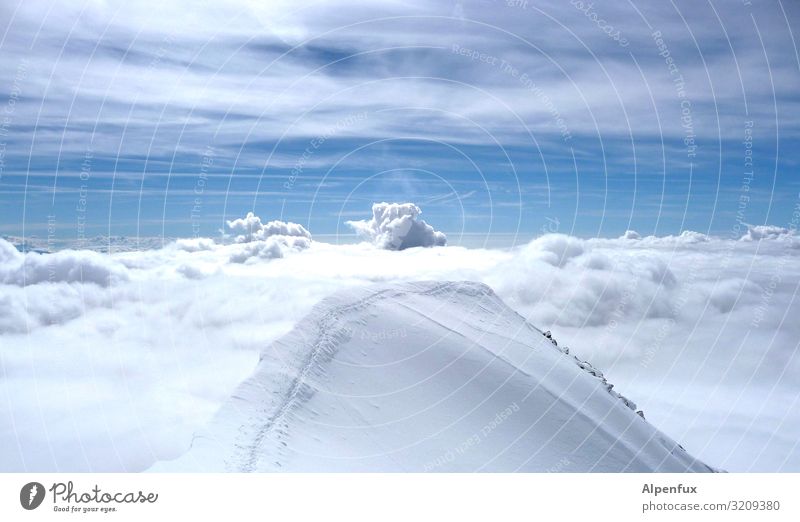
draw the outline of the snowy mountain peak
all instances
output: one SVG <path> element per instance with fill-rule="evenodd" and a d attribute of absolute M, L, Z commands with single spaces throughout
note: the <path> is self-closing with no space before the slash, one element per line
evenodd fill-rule
<path fill-rule="evenodd" d="M 238 471 L 607 471 L 712 471 L 635 413 L 635 404 L 615 392 L 598 369 L 569 355 L 567 350 L 505 305 L 487 285 L 469 282 L 417 282 L 355 288 L 341 291 L 322 301 L 291 332 L 265 349 L 253 376 L 246 380 L 203 432 L 195 437 L 191 450 L 176 461 L 157 463 L 155 471 L 219 470 Z"/>

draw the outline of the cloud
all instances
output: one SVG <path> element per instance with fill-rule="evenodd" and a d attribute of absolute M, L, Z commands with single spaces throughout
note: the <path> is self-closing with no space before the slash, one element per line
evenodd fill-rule
<path fill-rule="evenodd" d="M 196 252 L 214 250 L 217 244 L 212 239 L 199 237 L 199 238 L 180 239 L 175 241 L 175 248 L 188 252 Z"/>
<path fill-rule="evenodd" d="M 712 237 L 702 233 L 690 230 L 684 230 L 678 235 L 656 236 L 643 236 L 638 232 L 634 230 L 628 230 L 616 240 L 608 240 L 597 238 L 598 244 L 604 242 L 611 244 L 615 242 L 623 242 L 627 241 L 626 245 L 630 247 L 666 247 L 671 246 L 675 247 L 690 246 L 699 243 L 704 243 L 712 241 Z"/>
<path fill-rule="evenodd" d="M 370 115 L 345 133 L 369 141 L 390 136 L 416 136 L 484 146 L 486 136 L 465 123 L 465 116 L 496 134 L 502 144 L 529 145 L 530 134 L 552 135 L 558 113 L 574 136 L 633 137 L 643 140 L 662 134 L 671 139 L 685 137 L 679 117 L 658 118 L 659 112 L 674 114 L 675 90 L 649 31 L 631 5 L 615 4 L 599 7 L 592 13 L 613 22 L 631 44 L 624 50 L 571 4 L 552 0 L 532 6 L 498 5 L 496 10 L 464 5 L 463 19 L 452 19 L 453 2 L 430 0 L 404 4 L 358 1 L 316 3 L 314 10 L 296 10 L 290 2 L 263 4 L 242 0 L 196 9 L 186 2 L 167 0 L 154 9 L 151 3 L 136 0 L 112 8 L 97 1 L 77 9 L 67 5 L 48 6 L 18 1 L 2 5 L 7 34 L 2 41 L 0 85 L 12 86 L 25 56 L 24 97 L 38 102 L 16 106 L 14 141 L 35 144 L 35 156 L 83 158 L 89 137 L 95 150 L 113 156 L 121 149 L 117 133 L 94 133 L 94 124 L 126 128 L 124 148 L 134 158 L 169 159 L 177 148 L 201 153 L 210 142 L 237 155 L 237 165 L 263 165 L 262 149 L 241 144 L 279 141 L 283 136 L 308 141 L 322 135 L 345 116 L 365 111 Z M 647 13 L 649 22 L 667 37 L 670 52 L 692 92 L 692 109 L 698 137 L 721 132 L 728 138 L 740 138 L 741 93 L 746 89 L 749 114 L 763 125 L 776 118 L 772 94 L 787 109 L 780 112 L 780 123 L 790 136 L 798 124 L 791 95 L 796 79 L 795 55 L 783 10 L 773 6 L 758 13 L 771 67 L 765 63 L 759 34 L 747 13 L 729 9 L 718 18 L 712 10 L 683 6 L 683 12 L 657 7 Z M 725 24 L 737 54 L 716 45 L 721 23 Z M 497 59 L 494 65 L 454 52 L 452 45 Z M 531 85 L 518 78 L 533 71 L 542 96 L 532 95 Z M 430 112 L 394 110 L 409 107 L 431 107 L 442 113 L 433 125 Z M 547 42 L 545 59 L 532 45 L 539 40 Z M 67 134 L 52 129 L 68 120 Z M 73 24 L 87 29 L 79 34 L 69 31 Z M 683 17 L 695 23 L 690 35 Z M 274 93 L 265 107 L 262 93 Z M 632 52 L 636 61 L 618 59 Z M 407 48 L 397 50 L 397 41 L 407 42 Z M 773 82 L 758 81 L 769 73 Z M 267 64 L 265 74 L 253 74 Z"/>
<path fill-rule="evenodd" d="M 562 234 L 548 234 L 534 240 L 525 248 L 524 252 L 534 256 L 551 265 L 559 267 L 563 267 L 569 260 L 577 257 L 584 253 L 584 242 L 579 239 Z"/>
<path fill-rule="evenodd" d="M 794 231 L 783 227 L 768 225 L 748 225 L 748 230 L 741 238 L 742 241 L 750 241 L 771 240 L 788 238 L 791 239 L 794 235 Z"/>
<path fill-rule="evenodd" d="M 47 254 L 32 252 L 22 254 L 12 245 L 0 237 L 0 282 L 22 286 L 59 282 L 76 283 L 91 283 L 104 286 L 127 279 L 127 271 L 124 266 L 96 252 L 68 250 Z"/>
<path fill-rule="evenodd" d="M 225 248 L 229 253 L 229 260 L 233 263 L 246 263 L 258 259 L 274 259 L 283 257 L 286 251 L 307 249 L 311 243 L 311 233 L 301 225 L 294 223 L 274 220 L 265 224 L 253 212 L 249 212 L 245 217 L 227 222 L 229 230 L 236 235 L 234 241 L 238 244 Z M 193 243 L 183 247 L 192 247 Z"/>
<path fill-rule="evenodd" d="M 311 234 L 301 225 L 294 223 L 288 223 L 276 220 L 263 224 L 259 216 L 255 216 L 253 212 L 249 212 L 245 217 L 227 222 L 227 226 L 232 233 L 237 234 L 234 241 L 241 243 L 263 240 L 271 236 L 288 236 L 305 238 L 311 241 Z"/>
<path fill-rule="evenodd" d="M 291 250 L 300 250 L 308 248 L 311 243 L 310 239 L 306 237 L 296 237 L 280 235 L 276 236 L 269 236 L 265 239 L 256 241 L 248 241 L 241 245 L 237 245 L 233 248 L 229 258 L 232 263 L 243 263 L 250 262 L 255 259 L 274 259 L 284 257 L 285 253 Z"/>
<path fill-rule="evenodd" d="M 447 241 L 445 234 L 436 230 L 418 217 L 422 212 L 418 206 L 412 203 L 382 203 L 373 203 L 372 208 L 373 217 L 369 220 L 353 221 L 347 222 L 360 236 L 370 241 L 379 248 L 390 250 L 400 250 L 417 247 L 445 246 Z"/>

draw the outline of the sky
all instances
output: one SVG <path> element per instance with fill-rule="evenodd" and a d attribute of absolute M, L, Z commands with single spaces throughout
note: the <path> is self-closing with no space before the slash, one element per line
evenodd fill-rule
<path fill-rule="evenodd" d="M 799 266 L 800 57 L 795 36 L 800 9 L 796 2 L 702 1 L 374 1 L 36 1 L 8 0 L 0 6 L 0 469 L 35 471 L 139 471 L 183 453 L 199 430 L 253 370 L 265 348 L 291 330 L 321 299 L 353 286 L 422 280 L 485 282 L 515 311 L 593 364 L 644 410 L 647 419 L 705 462 L 730 471 L 800 471 L 800 403 L 797 385 Z"/>
<path fill-rule="evenodd" d="M 0 236 L 51 236 L 69 244 L 93 236 L 166 237 L 214 236 L 251 211 L 262 218 L 295 222 L 332 243 L 356 240 L 348 221 L 369 219 L 372 202 L 416 202 L 425 220 L 447 234 L 450 244 L 520 244 L 547 231 L 583 237 L 618 237 L 630 228 L 644 235 L 676 235 L 685 229 L 734 238 L 745 223 L 788 226 L 798 196 L 800 69 L 796 33 L 800 8 L 793 2 L 706 1 L 624 2 L 564 0 L 263 2 L 127 1 L 30 2 L 10 0 L 0 10 Z"/>

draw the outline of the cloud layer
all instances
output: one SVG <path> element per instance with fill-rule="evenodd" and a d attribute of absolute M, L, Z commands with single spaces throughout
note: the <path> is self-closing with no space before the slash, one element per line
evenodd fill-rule
<path fill-rule="evenodd" d="M 184 452 L 194 433 L 253 369 L 263 348 L 292 327 L 316 302 L 339 288 L 381 281 L 436 280 L 470 280 L 488 283 L 511 306 L 539 328 L 551 330 L 560 344 L 603 371 L 622 393 L 642 407 L 649 420 L 710 464 L 732 470 L 799 470 L 800 392 L 793 377 L 800 372 L 797 350 L 800 328 L 793 319 L 800 311 L 796 298 L 800 277 L 800 249 L 793 235 L 762 235 L 761 240 L 725 240 L 694 233 L 662 238 L 633 235 L 617 239 L 584 239 L 551 233 L 512 250 L 469 249 L 458 247 L 388 250 L 372 244 L 334 245 L 309 239 L 307 231 L 288 224 L 267 226 L 254 216 L 246 218 L 263 238 L 229 244 L 205 238 L 183 239 L 154 250 L 107 255 L 84 251 L 24 255 L 0 241 L 0 361 L 2 365 L 0 443 L 3 470 L 139 470 Z M 393 219 L 415 215 L 398 211 Z M 288 233 L 271 235 L 265 229 Z"/>

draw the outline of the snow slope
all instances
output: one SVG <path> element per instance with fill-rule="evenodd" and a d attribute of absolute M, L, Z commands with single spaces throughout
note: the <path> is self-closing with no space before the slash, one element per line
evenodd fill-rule
<path fill-rule="evenodd" d="M 288 334 L 265 349 L 254 375 L 243 383 L 206 428 L 194 437 L 190 450 L 177 460 L 157 463 L 152 471 L 552 471 L 579 472 L 712 471 L 635 413 L 635 405 L 613 391 L 600 372 L 567 353 L 503 303 L 486 284 L 466 282 L 419 282 L 362 287 L 340 291 L 322 302 Z"/>

